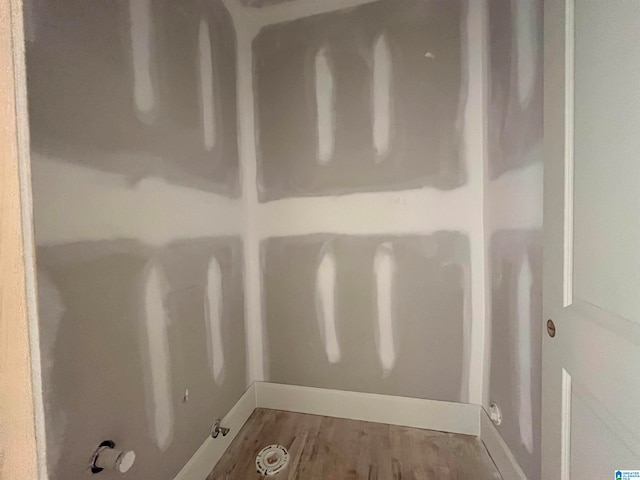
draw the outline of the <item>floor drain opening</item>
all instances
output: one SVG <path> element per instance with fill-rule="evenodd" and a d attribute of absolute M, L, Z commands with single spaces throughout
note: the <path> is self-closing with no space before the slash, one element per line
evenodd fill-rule
<path fill-rule="evenodd" d="M 259 452 L 256 458 L 256 464 L 257 472 L 263 475 L 274 475 L 280 472 L 288 465 L 289 455 L 287 451 L 283 446 L 277 445 L 269 445 Z"/>

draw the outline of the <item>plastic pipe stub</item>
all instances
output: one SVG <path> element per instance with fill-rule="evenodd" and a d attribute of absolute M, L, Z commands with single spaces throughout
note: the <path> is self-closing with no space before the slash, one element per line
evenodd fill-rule
<path fill-rule="evenodd" d="M 136 458 L 135 452 L 131 450 L 127 451 L 123 451 L 115 448 L 115 443 L 112 441 L 104 441 L 99 446 L 92 458 L 91 465 L 91 469 L 92 473 L 98 473 L 104 470 L 116 471 L 120 473 L 127 473 L 132 467 Z"/>
<path fill-rule="evenodd" d="M 125 473 L 129 471 L 133 465 L 136 459 L 136 455 L 134 451 L 126 451 L 121 454 L 118 458 L 116 465 L 116 469 L 121 473 Z"/>

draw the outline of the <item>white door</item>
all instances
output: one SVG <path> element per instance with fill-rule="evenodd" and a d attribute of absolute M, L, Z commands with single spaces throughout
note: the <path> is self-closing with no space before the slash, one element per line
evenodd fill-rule
<path fill-rule="evenodd" d="M 640 0 L 547 0 L 545 4 L 545 284 L 544 296 L 545 320 L 552 319 L 557 331 L 552 339 L 544 324 L 543 371 L 542 480 L 594 480 L 615 479 L 617 470 L 640 469 Z"/>

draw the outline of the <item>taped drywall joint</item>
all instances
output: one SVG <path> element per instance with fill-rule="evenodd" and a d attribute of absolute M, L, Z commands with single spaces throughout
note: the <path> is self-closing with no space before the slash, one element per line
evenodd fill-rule
<path fill-rule="evenodd" d="M 335 141 L 335 83 L 329 53 L 328 47 L 324 46 L 317 51 L 315 59 L 315 85 L 317 116 L 317 160 L 320 165 L 328 165 L 333 160 Z"/>
<path fill-rule="evenodd" d="M 221 268 L 216 258 L 212 257 L 209 263 L 207 274 L 207 295 L 205 301 L 205 308 L 207 335 L 207 344 L 209 364 L 211 372 L 216 384 L 221 385 L 224 380 L 225 367 L 224 362 L 224 347 L 222 326 L 223 304 L 223 285 Z"/>
<path fill-rule="evenodd" d="M 382 162 L 388 154 L 390 148 L 392 107 L 392 72 L 393 68 L 390 47 L 386 34 L 381 33 L 374 42 L 373 53 L 373 84 L 372 93 L 373 115 L 373 134 L 374 144 L 377 156 L 375 158 L 376 163 Z"/>
<path fill-rule="evenodd" d="M 207 151 L 213 150 L 216 140 L 215 102 L 212 53 L 209 26 L 206 21 L 202 18 L 199 25 L 199 43 L 198 47 L 200 86 L 200 104 L 202 119 L 203 140 L 204 146 Z"/>
<path fill-rule="evenodd" d="M 396 342 L 394 328 L 394 300 L 395 280 L 397 268 L 392 242 L 386 242 L 378 246 L 374 258 L 373 270 L 375 278 L 377 306 L 377 319 L 376 340 L 380 362 L 385 377 L 389 375 L 396 362 Z"/>
<path fill-rule="evenodd" d="M 316 312 L 318 324 L 328 360 L 331 363 L 338 363 L 341 358 L 341 352 L 338 338 L 336 320 L 336 284 L 337 272 L 336 257 L 330 242 L 326 242 L 322 248 L 320 254 L 316 277 Z"/>

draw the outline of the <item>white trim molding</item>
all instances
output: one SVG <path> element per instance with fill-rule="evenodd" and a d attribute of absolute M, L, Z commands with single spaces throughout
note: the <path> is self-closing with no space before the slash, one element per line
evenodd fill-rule
<path fill-rule="evenodd" d="M 193 456 L 177 475 L 173 480 L 205 480 L 248 419 L 256 407 L 256 401 L 255 384 L 252 384 L 244 393 L 238 401 L 232 408 L 222 421 L 223 426 L 230 429 L 228 434 L 214 439 L 209 436 Z"/>
<path fill-rule="evenodd" d="M 476 436 L 483 442 L 495 464 L 505 480 L 527 480 L 517 461 L 482 407 L 478 405 L 328 389 L 261 382 L 254 382 L 224 418 L 222 424 L 231 429 L 227 436 L 216 439 L 208 438 L 180 472 L 173 480 L 204 480 L 211 472 L 256 407 L 387 424 Z"/>
<path fill-rule="evenodd" d="M 288 385 L 260 382 L 255 382 L 257 407 L 364 421 L 478 436 L 480 435 L 480 407 L 476 405 L 402 397 Z"/>
<path fill-rule="evenodd" d="M 504 480 L 527 480 L 526 476 L 496 427 L 491 421 L 487 412 L 482 408 L 480 408 L 480 430 L 479 437 L 485 446 L 490 456 Z"/>

